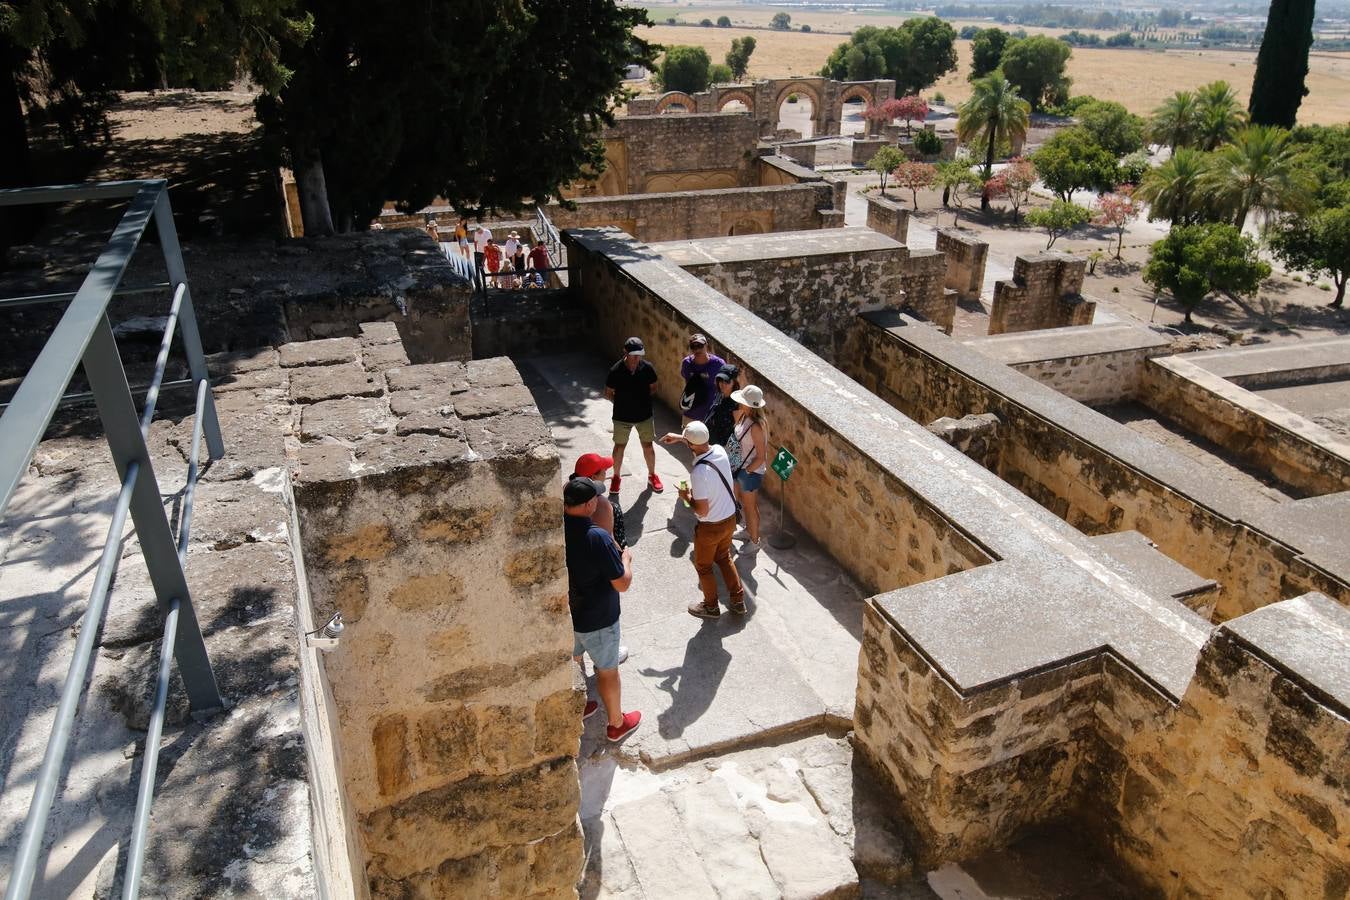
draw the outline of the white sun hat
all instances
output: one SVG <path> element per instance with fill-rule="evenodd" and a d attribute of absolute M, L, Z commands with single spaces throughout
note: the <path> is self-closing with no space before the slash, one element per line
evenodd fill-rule
<path fill-rule="evenodd" d="M 732 392 L 730 396 L 737 403 L 752 408 L 764 408 L 766 404 L 762 389 L 754 385 L 748 385 L 744 388 Z"/>

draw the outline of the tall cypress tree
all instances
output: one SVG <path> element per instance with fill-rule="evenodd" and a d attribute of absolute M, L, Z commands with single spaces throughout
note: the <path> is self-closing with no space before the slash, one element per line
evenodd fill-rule
<path fill-rule="evenodd" d="M 1298 109 L 1307 91 L 1305 81 L 1308 69 L 1308 55 L 1313 39 L 1312 29 L 1315 0 L 1272 0 L 1267 25 L 1259 53 L 1249 108 L 1251 123 L 1290 128 L 1294 126 Z"/>

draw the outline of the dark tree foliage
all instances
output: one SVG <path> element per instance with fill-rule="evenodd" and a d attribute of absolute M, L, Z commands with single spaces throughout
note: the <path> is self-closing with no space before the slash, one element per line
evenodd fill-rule
<path fill-rule="evenodd" d="M 888 78 L 896 80 L 898 95 L 918 93 L 955 68 L 957 64 L 955 46 L 956 32 L 947 22 L 935 17 L 910 18 L 898 27 L 863 26 L 832 52 L 820 74 L 836 80 L 865 80 Z"/>
<path fill-rule="evenodd" d="M 1308 55 L 1313 40 L 1314 0 L 1272 0 L 1268 15 L 1268 20 L 1258 59 L 1249 106 L 1250 121 L 1254 124 L 1271 125 L 1293 129 L 1299 107 L 1307 91 L 1305 84 L 1308 67 Z"/>
<path fill-rule="evenodd" d="M 1004 50 L 1011 36 L 1000 28 L 987 28 L 977 31 L 972 41 L 972 54 L 971 79 L 977 79 L 995 70 L 1000 64 Z"/>
<path fill-rule="evenodd" d="M 1069 81 L 1064 69 L 1072 51 L 1067 43 L 1041 35 L 1011 41 L 1002 53 L 1002 68 L 1004 75 L 1017 89 L 1019 94 L 1031 104 L 1033 110 L 1040 110 L 1068 99 Z"/>
<path fill-rule="evenodd" d="M 676 45 L 667 48 L 658 68 L 657 77 L 663 90 L 696 93 L 707 89 L 711 78 L 711 60 L 706 49 L 700 46 Z"/>
<path fill-rule="evenodd" d="M 746 36 L 739 38 L 734 38 L 724 60 L 726 65 L 731 69 L 733 77 L 738 80 L 745 77 L 749 61 L 756 47 L 756 39 L 752 36 Z"/>
<path fill-rule="evenodd" d="M 276 146 L 296 170 L 304 207 L 321 214 L 324 200 L 337 230 L 360 226 L 390 200 L 403 209 L 418 209 L 441 197 L 462 208 L 518 208 L 527 200 L 543 201 L 586 172 L 603 168 L 600 128 L 612 122 L 611 106 L 623 97 L 623 73 L 628 64 L 653 65 L 654 48 L 632 33 L 648 22 L 645 10 L 618 6 L 613 0 L 427 0 L 418 4 L 400 4 L 396 16 L 384 5 L 358 0 L 304 0 L 314 16 L 314 34 L 302 51 L 284 59 L 295 71 L 288 87 L 259 101 L 259 113 Z"/>

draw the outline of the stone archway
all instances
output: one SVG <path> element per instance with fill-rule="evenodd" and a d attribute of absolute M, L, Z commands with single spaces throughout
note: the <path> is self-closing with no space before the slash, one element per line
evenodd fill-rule
<path fill-rule="evenodd" d="M 862 99 L 865 108 L 876 105 L 876 98 L 874 92 L 869 88 L 860 84 L 848 85 L 839 95 L 834 108 L 829 111 L 829 121 L 833 132 L 843 134 L 843 116 L 846 104 L 852 99 Z M 873 123 L 865 121 L 863 125 L 863 136 L 872 133 L 875 127 Z"/>
<path fill-rule="evenodd" d="M 810 100 L 812 105 L 811 118 L 812 134 L 808 135 L 804 133 L 802 137 L 814 137 L 822 131 L 822 123 L 826 121 L 822 116 L 824 109 L 820 90 L 814 85 L 808 82 L 796 81 L 789 81 L 780 88 L 769 111 L 773 123 L 772 127 L 776 130 L 781 119 L 782 108 L 787 98 L 793 94 L 804 95 Z"/>
<path fill-rule="evenodd" d="M 672 91 L 661 96 L 657 102 L 653 114 L 663 114 L 672 106 L 682 106 L 686 112 L 692 113 L 697 109 L 694 99 L 684 92 Z"/>
<path fill-rule="evenodd" d="M 743 103 L 749 113 L 753 115 L 755 111 L 755 102 L 753 97 L 749 91 L 738 89 L 723 92 L 718 98 L 716 108 L 718 112 L 722 112 L 726 105 L 732 102 L 739 101 Z"/>

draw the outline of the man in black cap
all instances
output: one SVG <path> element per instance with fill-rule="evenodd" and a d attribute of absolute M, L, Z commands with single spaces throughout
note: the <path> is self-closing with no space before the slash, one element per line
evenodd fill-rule
<path fill-rule="evenodd" d="M 621 740 L 638 727 L 642 716 L 639 711 L 622 712 L 619 668 L 621 645 L 619 593 L 629 590 L 632 580 L 632 559 L 630 549 L 620 550 L 607 531 L 593 524 L 591 517 L 602 498 L 601 487 L 590 478 L 576 477 L 568 481 L 563 492 L 566 556 L 569 587 L 569 604 L 574 630 L 573 656 L 580 664 L 583 653 L 589 654 L 595 667 L 597 688 L 607 714 L 607 737 L 612 743 Z M 588 700 L 583 717 L 588 717 L 598 711 L 597 701 Z"/>
<path fill-rule="evenodd" d="M 624 344 L 624 357 L 610 369 L 606 380 L 605 397 L 613 402 L 613 453 L 614 473 L 610 483 L 610 493 L 617 494 L 620 489 L 623 457 L 631 432 L 636 429 L 649 474 L 648 481 L 650 488 L 657 493 L 663 492 L 663 485 L 655 470 L 654 429 L 652 397 L 655 393 L 658 379 L 655 368 L 645 358 L 645 346 L 639 337 L 630 337 Z"/>

